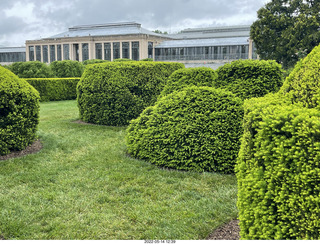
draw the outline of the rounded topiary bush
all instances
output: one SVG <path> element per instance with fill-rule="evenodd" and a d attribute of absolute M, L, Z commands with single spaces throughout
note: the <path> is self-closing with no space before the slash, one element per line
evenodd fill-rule
<path fill-rule="evenodd" d="M 39 103 L 40 97 L 38 92 L 24 80 L 20 79 L 7 69 L 0 67 L 0 155 L 5 155 L 12 151 L 18 151 L 24 149 L 34 141 L 36 137 L 37 126 L 39 122 Z"/>
<path fill-rule="evenodd" d="M 127 130 L 126 141 L 128 152 L 134 157 L 146 160 L 159 166 L 182 170 L 201 171 L 213 171 L 217 172 L 230 173 L 234 172 L 234 167 L 240 145 L 240 139 L 242 132 L 242 123 L 243 111 L 242 100 L 230 92 L 224 90 L 207 87 L 201 87 L 191 86 L 179 91 L 174 92 L 159 99 L 154 106 L 146 108 L 139 117 L 131 122 Z"/>
<path fill-rule="evenodd" d="M 261 98 L 250 99 L 244 103 L 245 112 L 244 121 L 244 133 L 236 167 L 238 186 L 238 203 L 240 226 L 240 235 L 242 239 L 260 239 L 264 240 L 283 239 L 320 239 L 320 233 L 320 184 L 320 112 L 315 109 L 307 109 L 301 106 L 292 104 L 277 94 L 276 96 L 268 96 Z"/>
<path fill-rule="evenodd" d="M 134 61 L 136 62 L 111 62 L 100 64 L 88 65 L 77 87 L 77 97 L 80 116 L 83 121 L 98 124 L 114 126 L 121 126 L 128 125 L 131 119 L 137 118 L 144 108 L 154 104 L 157 98 L 164 86 L 168 78 L 175 70 L 184 68 L 184 64 L 176 63 L 148 62 Z"/>
<path fill-rule="evenodd" d="M 8 66 L 9 71 L 10 70 L 20 78 L 50 78 L 54 77 L 53 73 L 49 65 L 46 64 L 39 61 L 30 61 L 26 62 L 16 62 Z"/>
<path fill-rule="evenodd" d="M 166 85 L 161 93 L 161 97 L 169 94 L 177 90 L 181 90 L 186 87 L 189 86 L 193 85 L 198 86 L 203 86 L 214 87 L 215 79 L 216 81 L 217 76 L 214 70 L 210 68 L 205 67 L 202 67 L 198 68 L 191 68 L 181 69 L 174 72 L 169 78 L 166 84 Z"/>
<path fill-rule="evenodd" d="M 79 77 L 81 77 L 83 73 L 84 69 L 84 65 L 80 62 L 71 60 L 64 60 L 62 61 L 55 61 L 50 64 L 50 66 L 55 77 L 60 78 Z"/>
<path fill-rule="evenodd" d="M 216 71 L 217 75 L 217 79 L 215 83 L 215 87 L 226 89 L 232 92 L 243 99 L 248 99 L 254 97 L 261 97 L 269 93 L 273 93 L 278 92 L 283 84 L 283 71 L 280 66 L 276 61 L 268 60 L 269 61 L 261 60 L 238 60 L 220 67 Z"/>
<path fill-rule="evenodd" d="M 315 47 L 311 53 L 304 59 L 297 63 L 293 70 L 290 74 L 286 79 L 282 88 L 280 92 L 284 95 L 294 103 L 302 103 L 304 107 L 311 108 L 319 108 L 320 104 L 320 45 Z"/>

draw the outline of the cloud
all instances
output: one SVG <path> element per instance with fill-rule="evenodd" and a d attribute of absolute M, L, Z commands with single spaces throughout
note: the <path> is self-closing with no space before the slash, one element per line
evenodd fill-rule
<path fill-rule="evenodd" d="M 143 27 L 152 30 L 159 29 L 165 31 L 174 32 L 185 28 L 200 27 L 204 27 L 220 25 L 250 24 L 255 20 L 257 10 L 266 4 L 266 0 L 163 0 L 159 1 L 141 0 L 120 0 L 116 1 L 112 0 L 71 0 L 67 1 L 63 0 L 26 0 L 22 1 L 16 0 L 1 0 L 0 5 L 0 45 L 10 42 L 15 45 L 23 45 L 26 39 L 37 39 L 41 37 L 46 37 L 66 31 L 68 27 L 76 25 L 105 23 L 127 21 L 135 21 L 141 23 Z"/>

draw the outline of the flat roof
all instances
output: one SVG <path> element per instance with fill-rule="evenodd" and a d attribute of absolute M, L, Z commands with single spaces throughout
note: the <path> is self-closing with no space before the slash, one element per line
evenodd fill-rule
<path fill-rule="evenodd" d="M 169 35 L 171 37 L 175 39 L 200 39 L 217 38 L 221 38 L 242 37 L 249 37 L 250 35 L 250 25 L 240 25 L 238 26 L 223 26 L 217 27 L 195 28 L 190 28 L 182 30 L 181 32 L 177 34 L 173 34 Z"/>
<path fill-rule="evenodd" d="M 155 47 L 156 48 L 175 48 L 190 47 L 194 47 L 215 46 L 222 46 L 243 45 L 248 45 L 249 43 L 248 41 L 249 37 L 235 37 L 233 38 L 227 38 L 207 39 L 196 39 L 176 40 L 170 40 L 164 41 Z"/>
<path fill-rule="evenodd" d="M 0 47 L 0 53 L 13 53 L 22 52 L 26 52 L 26 47 Z"/>

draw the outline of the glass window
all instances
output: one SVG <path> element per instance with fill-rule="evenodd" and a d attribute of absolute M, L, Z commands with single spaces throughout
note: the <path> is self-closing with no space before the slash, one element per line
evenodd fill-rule
<path fill-rule="evenodd" d="M 89 58 L 89 47 L 88 43 L 83 43 L 82 46 L 82 61 L 88 60 Z"/>
<path fill-rule="evenodd" d="M 139 55 L 140 57 L 139 52 L 139 42 L 132 42 L 132 60 L 140 61 L 139 60 Z"/>
<path fill-rule="evenodd" d="M 111 44 L 109 43 L 104 43 L 104 60 L 108 60 L 111 61 Z"/>
<path fill-rule="evenodd" d="M 36 46 L 36 61 L 40 61 L 41 63 L 41 46 L 39 45 L 40 46 Z"/>
<path fill-rule="evenodd" d="M 153 42 L 148 42 L 148 58 L 153 58 Z"/>
<path fill-rule="evenodd" d="M 96 43 L 95 46 L 95 58 L 98 59 L 102 59 L 102 43 Z"/>
<path fill-rule="evenodd" d="M 56 53 L 55 50 L 55 45 L 50 45 L 50 63 L 55 61 L 56 60 L 55 53 Z"/>
<path fill-rule="evenodd" d="M 42 47 L 43 57 L 43 61 L 44 63 L 48 63 L 48 45 L 43 45 Z"/>
<path fill-rule="evenodd" d="M 29 59 L 30 61 L 34 61 L 34 46 L 29 46 Z"/>
<path fill-rule="evenodd" d="M 69 60 L 70 59 L 69 50 L 69 44 L 63 44 L 63 59 L 65 60 Z"/>
<path fill-rule="evenodd" d="M 122 58 L 130 59 L 128 58 L 130 58 L 129 55 L 129 42 L 122 42 Z"/>
<path fill-rule="evenodd" d="M 60 61 L 62 60 L 62 52 L 61 45 L 57 45 L 57 60 Z"/>
<path fill-rule="evenodd" d="M 114 42 L 113 45 L 113 60 L 121 58 L 120 57 L 120 42 Z"/>

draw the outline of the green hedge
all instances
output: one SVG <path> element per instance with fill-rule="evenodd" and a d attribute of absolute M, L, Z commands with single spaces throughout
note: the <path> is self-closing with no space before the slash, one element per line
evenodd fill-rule
<path fill-rule="evenodd" d="M 94 64 L 87 67 L 78 85 L 77 90 L 78 97 L 77 97 L 80 114 L 80 118 L 84 121 L 99 124 L 115 126 L 119 126 L 128 125 L 130 120 L 138 117 L 145 107 L 153 105 L 164 86 L 168 78 L 175 70 L 184 68 L 184 65 L 179 63 L 151 62 L 135 61 L 137 62 L 111 62 L 100 64 Z"/>
<path fill-rule="evenodd" d="M 225 65 L 218 68 L 216 71 L 218 77 L 215 83 L 216 87 L 227 89 L 243 99 L 246 99 L 254 97 L 261 97 L 271 92 L 278 92 L 283 83 L 283 71 L 281 68 L 281 66 L 274 61 L 254 60 L 238 60 Z"/>
<path fill-rule="evenodd" d="M 10 71 L 0 66 L 0 155 L 5 155 L 13 151 L 23 150 L 35 140 L 37 128 L 39 121 L 39 93 L 30 85 L 24 80 L 20 79 Z"/>
<path fill-rule="evenodd" d="M 166 85 L 161 93 L 161 97 L 169 94 L 177 90 L 181 90 L 186 87 L 191 85 L 200 86 L 205 86 L 214 87 L 215 81 L 217 77 L 217 76 L 214 70 L 210 68 L 204 67 L 200 67 L 202 68 L 191 68 L 181 69 L 176 71 L 170 76 Z"/>
<path fill-rule="evenodd" d="M 46 64 L 39 61 L 30 61 L 26 62 L 16 62 L 6 67 L 20 78 L 49 78 L 54 77 L 54 75 L 49 65 Z"/>
<path fill-rule="evenodd" d="M 307 109 L 294 105 L 289 105 L 290 101 L 285 100 L 277 97 L 268 96 L 264 98 L 250 100 L 245 102 L 244 133 L 236 169 L 238 182 L 238 206 L 241 232 L 240 233 L 242 239 L 320 239 L 320 153 L 320 112 L 313 109 Z"/>
<path fill-rule="evenodd" d="M 76 89 L 77 85 L 80 80 L 80 78 L 42 78 L 44 79 L 37 78 L 33 78 L 35 79 L 26 79 L 27 82 L 31 85 L 40 93 L 41 101 L 52 101 L 67 100 L 71 100 L 76 99 L 77 95 Z"/>
<path fill-rule="evenodd" d="M 146 108 L 139 117 L 131 122 L 127 130 L 126 141 L 128 152 L 134 157 L 148 161 L 159 166 L 182 170 L 203 171 L 211 171 L 227 173 L 233 173 L 236 160 L 240 145 L 240 138 L 242 134 L 242 119 L 243 113 L 242 100 L 228 91 L 206 87 L 191 86 L 179 91 L 174 92 L 159 99 L 154 106 Z"/>
<path fill-rule="evenodd" d="M 51 69 L 55 77 L 61 78 L 80 77 L 82 76 L 84 70 L 84 66 L 81 62 L 69 60 L 66 60 L 62 61 L 55 61 L 50 64 Z M 38 78 L 36 77 L 29 77 L 32 78 Z"/>
<path fill-rule="evenodd" d="M 305 58 L 299 62 L 297 64 L 285 81 L 284 85 L 281 89 L 281 93 L 286 96 L 290 99 L 292 103 L 302 103 L 304 107 L 311 108 L 316 108 L 320 109 L 320 54 L 320 45 L 314 48 L 312 52 Z"/>

